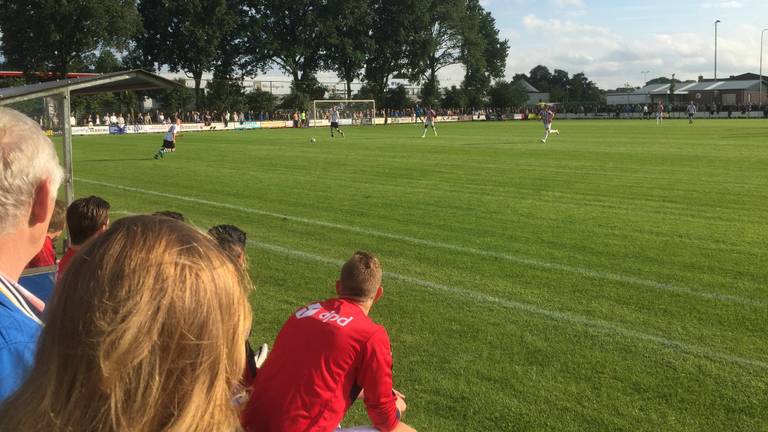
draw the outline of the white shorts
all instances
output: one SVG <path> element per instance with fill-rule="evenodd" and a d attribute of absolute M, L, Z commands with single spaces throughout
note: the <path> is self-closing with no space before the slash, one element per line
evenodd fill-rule
<path fill-rule="evenodd" d="M 544 123 L 544 127 L 547 131 L 551 130 L 552 123 L 551 122 L 549 123 Z"/>
<path fill-rule="evenodd" d="M 425 120 L 424 125 L 426 126 L 424 127 L 434 126 L 434 121 L 432 120 Z"/>

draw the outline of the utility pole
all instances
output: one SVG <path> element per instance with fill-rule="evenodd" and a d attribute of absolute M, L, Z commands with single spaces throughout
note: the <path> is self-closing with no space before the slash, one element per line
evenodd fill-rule
<path fill-rule="evenodd" d="M 760 61 L 759 84 L 759 105 L 762 106 L 763 104 L 763 76 L 762 71 L 763 49 L 763 45 L 764 35 L 768 28 L 764 28 L 761 33 L 760 54 Z"/>
<path fill-rule="evenodd" d="M 716 81 L 717 77 L 717 31 L 718 25 L 721 21 L 719 19 L 715 21 L 714 25 L 715 33 L 714 31 L 715 36 L 714 55 L 714 78 Z"/>

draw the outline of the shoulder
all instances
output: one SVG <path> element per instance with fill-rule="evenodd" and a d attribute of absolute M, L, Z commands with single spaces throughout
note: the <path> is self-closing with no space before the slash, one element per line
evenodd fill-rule
<path fill-rule="evenodd" d="M 4 296 L 0 296 L 0 351 L 13 350 L 17 349 L 26 345 L 30 345 L 34 346 L 36 342 L 42 327 L 37 323 L 28 317 L 15 306 L 8 301 Z"/>

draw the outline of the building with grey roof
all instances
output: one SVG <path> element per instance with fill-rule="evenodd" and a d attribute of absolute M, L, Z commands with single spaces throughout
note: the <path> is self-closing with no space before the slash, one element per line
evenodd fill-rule
<path fill-rule="evenodd" d="M 749 73 L 722 79 L 704 79 L 701 75 L 697 81 L 675 83 L 674 94 L 670 94 L 671 84 L 658 84 L 648 85 L 629 93 L 610 93 L 606 95 L 607 103 L 611 105 L 636 104 L 654 104 L 659 102 L 675 105 L 684 105 L 692 101 L 698 105 L 710 105 L 715 104 L 719 106 L 760 105 L 760 77 L 756 74 Z M 768 80 L 763 76 L 763 102 L 768 102 L 768 98 L 766 92 Z"/>

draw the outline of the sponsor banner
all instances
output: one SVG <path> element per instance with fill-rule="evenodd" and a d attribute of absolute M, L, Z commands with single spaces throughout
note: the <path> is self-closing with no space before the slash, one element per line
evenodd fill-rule
<path fill-rule="evenodd" d="M 388 123 L 391 124 L 398 124 L 415 123 L 415 120 L 409 117 L 392 117 L 388 118 Z M 383 124 L 383 119 L 382 122 Z"/>
<path fill-rule="evenodd" d="M 105 134 L 109 134 L 109 126 L 96 126 L 94 127 L 72 127 L 72 135 L 88 135 Z"/>
<path fill-rule="evenodd" d="M 282 128 L 286 127 L 286 122 L 284 121 L 263 121 L 265 122 L 261 122 L 261 128 Z"/>
<path fill-rule="evenodd" d="M 519 113 L 515 114 L 514 113 L 513 119 L 516 120 L 522 120 L 524 119 L 524 115 Z"/>
<path fill-rule="evenodd" d="M 125 134 L 127 133 L 126 128 L 125 126 L 120 126 L 116 124 L 113 124 L 108 127 L 108 133 L 111 134 Z"/>
<path fill-rule="evenodd" d="M 251 121 L 247 121 L 245 122 L 241 122 L 236 125 L 235 124 L 235 129 L 257 129 L 261 127 L 261 124 L 258 122 Z"/>
<path fill-rule="evenodd" d="M 166 132 L 170 127 L 170 125 L 159 124 L 155 125 L 152 124 L 148 125 L 136 125 L 130 128 L 131 133 L 155 133 Z M 184 130 L 186 125 L 182 125 L 182 130 Z"/>

